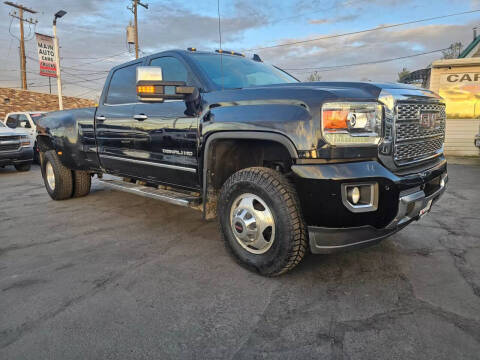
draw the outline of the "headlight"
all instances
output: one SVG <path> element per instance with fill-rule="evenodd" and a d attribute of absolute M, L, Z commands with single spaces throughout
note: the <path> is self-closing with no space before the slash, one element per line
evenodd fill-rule
<path fill-rule="evenodd" d="M 383 111 L 382 105 L 375 103 L 337 102 L 339 103 L 325 103 L 322 107 L 322 130 L 325 140 L 332 145 L 339 145 L 378 144 L 381 138 Z"/>
<path fill-rule="evenodd" d="M 21 135 L 20 138 L 20 143 L 21 147 L 27 147 L 31 145 L 31 142 L 29 136 L 23 135 Z"/>

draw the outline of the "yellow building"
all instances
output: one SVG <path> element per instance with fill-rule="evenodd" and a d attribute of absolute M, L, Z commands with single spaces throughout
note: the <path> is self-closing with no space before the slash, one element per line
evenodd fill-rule
<path fill-rule="evenodd" d="M 480 57 L 466 57 L 455 59 L 439 60 L 432 63 L 430 78 L 430 89 L 443 97 L 446 103 L 447 120 L 446 129 L 445 151 L 447 155 L 470 156 L 479 156 L 479 149 L 474 146 L 474 141 L 475 135 L 479 132 L 480 118 Z"/>

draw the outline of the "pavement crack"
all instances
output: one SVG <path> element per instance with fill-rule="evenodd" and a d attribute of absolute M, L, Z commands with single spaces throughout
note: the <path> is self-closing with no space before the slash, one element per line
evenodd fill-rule
<path fill-rule="evenodd" d="M 94 296 L 100 292 L 106 289 L 108 285 L 119 279 L 126 274 L 142 266 L 151 261 L 157 260 L 154 258 L 152 259 L 144 259 L 115 273 L 111 273 L 106 277 L 100 279 L 94 282 L 94 286 L 88 291 L 82 294 L 67 300 L 59 307 L 56 309 L 45 313 L 36 319 L 24 323 L 14 329 L 7 329 L 0 332 L 0 349 L 6 348 L 20 339 L 48 320 L 52 319 L 64 312 L 72 306 L 80 303 Z"/>

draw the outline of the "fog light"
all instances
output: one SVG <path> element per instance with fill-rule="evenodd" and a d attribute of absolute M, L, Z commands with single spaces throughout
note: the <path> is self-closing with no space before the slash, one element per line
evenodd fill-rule
<path fill-rule="evenodd" d="M 350 211 L 358 213 L 361 212 L 375 211 L 378 209 L 379 195 L 379 186 L 377 182 L 373 182 L 369 183 L 351 183 L 342 184 L 342 202 Z"/>
<path fill-rule="evenodd" d="M 351 203 L 355 205 L 356 204 L 359 202 L 361 194 L 360 193 L 360 189 L 357 187 L 352 187 L 348 189 L 348 199 Z"/>

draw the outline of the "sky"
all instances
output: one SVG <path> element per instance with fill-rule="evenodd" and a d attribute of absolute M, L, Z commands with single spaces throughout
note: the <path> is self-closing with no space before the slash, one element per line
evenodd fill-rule
<path fill-rule="evenodd" d="M 223 48 L 244 52 L 248 57 L 257 52 L 264 61 L 286 69 L 302 81 L 317 68 L 322 81 L 396 81 L 398 72 L 405 68 L 412 70 L 424 68 L 442 56 L 440 52 L 395 61 L 336 68 L 331 67 L 396 58 L 445 48 L 454 42 L 461 41 L 466 47 L 472 40 L 472 28 L 480 24 L 480 12 L 357 34 L 265 49 L 260 48 L 356 31 L 472 10 L 480 10 L 480 0 L 431 1 L 420 0 L 220 0 L 220 7 Z M 108 71 L 111 67 L 134 58 L 134 53 L 129 51 L 126 41 L 126 27 L 133 18 L 132 13 L 127 8 L 131 0 L 22 0 L 21 4 L 39 12 L 31 16 L 38 20 L 36 27 L 25 24 L 27 61 L 27 82 L 30 91 L 49 92 L 48 78 L 38 75 L 39 69 L 34 32 L 51 35 L 53 14 L 61 9 L 67 11 L 66 15 L 58 20 L 57 31 L 59 37 L 64 95 L 97 99 Z M 139 7 L 139 44 L 143 55 L 176 48 L 184 49 L 191 46 L 201 50 L 219 49 L 217 0 L 143 0 L 150 8 Z M 12 9 L 1 2 L 0 7 L 0 41 L 3 57 L 0 67 L 0 87 L 20 87 L 19 54 L 19 21 L 8 16 Z M 56 93 L 56 83 L 52 80 L 52 93 Z"/>

